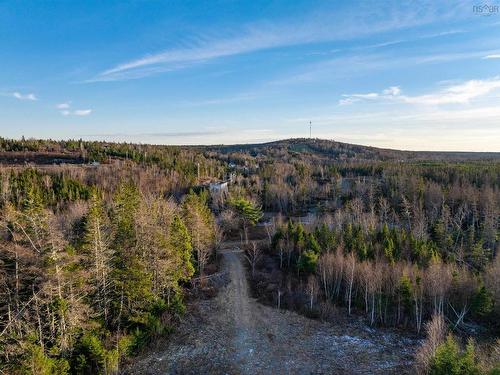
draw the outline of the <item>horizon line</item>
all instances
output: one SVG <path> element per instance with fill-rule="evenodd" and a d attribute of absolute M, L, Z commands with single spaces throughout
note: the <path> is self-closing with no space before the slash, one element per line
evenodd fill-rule
<path fill-rule="evenodd" d="M 23 135 L 18 138 L 13 137 L 9 138 L 0 136 L 0 139 L 11 141 L 21 141 L 23 137 L 27 141 L 45 141 L 62 142 L 77 141 L 119 144 L 151 146 L 180 147 L 189 147 L 193 148 L 197 147 L 236 146 L 256 146 L 295 140 L 302 140 L 306 141 L 310 140 L 315 141 L 325 141 L 348 145 L 365 147 L 379 150 L 390 151 L 422 153 L 446 153 L 489 154 L 500 154 L 500 151 L 476 151 L 454 150 L 423 150 L 401 149 L 381 147 L 369 145 L 339 141 L 332 138 L 302 137 L 280 138 L 272 140 L 259 142 L 237 143 L 186 144 L 149 143 L 120 141 L 113 141 L 102 139 L 89 140 L 84 137 L 76 138 L 60 138 L 56 139 L 52 138 L 46 138 L 26 137 Z M 107 135 L 101 135 L 104 137 Z"/>

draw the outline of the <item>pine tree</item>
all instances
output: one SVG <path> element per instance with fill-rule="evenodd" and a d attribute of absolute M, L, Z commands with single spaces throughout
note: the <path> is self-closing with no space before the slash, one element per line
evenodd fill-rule
<path fill-rule="evenodd" d="M 177 264 L 177 271 L 175 275 L 175 279 L 177 282 L 188 281 L 194 273 L 194 268 L 192 264 L 192 252 L 191 239 L 186 227 L 179 216 L 175 216 L 170 227 L 170 233 L 169 237 L 170 245 L 174 251 L 176 266 Z"/>
<path fill-rule="evenodd" d="M 131 183 L 121 183 L 113 199 L 113 206 L 112 219 L 114 236 L 112 245 L 115 251 L 113 277 L 116 287 L 113 302 L 113 317 L 119 327 L 122 322 L 129 324 L 134 324 L 143 320 L 143 314 L 151 308 L 154 298 L 152 291 L 152 275 L 147 272 L 145 260 L 137 250 L 136 244 L 137 240 L 136 229 L 136 217 L 141 198 L 137 188 Z"/>
<path fill-rule="evenodd" d="M 202 274 L 205 266 L 211 254 L 214 247 L 215 237 L 215 227 L 213 215 L 208 206 L 206 200 L 206 195 L 202 194 L 198 195 L 192 192 L 185 197 L 183 204 L 183 217 L 190 234 L 192 247 L 196 256 L 196 259 L 198 267 L 198 272 Z"/>
<path fill-rule="evenodd" d="M 480 285 L 472 300 L 471 307 L 472 312 L 475 316 L 480 317 L 485 317 L 489 315 L 493 311 L 494 301 L 492 294 L 484 285 Z"/>
<path fill-rule="evenodd" d="M 262 209 L 244 198 L 237 198 L 229 201 L 230 205 L 237 215 L 240 221 L 243 228 L 244 233 L 246 242 L 248 242 L 248 226 L 254 226 L 263 216 Z"/>
<path fill-rule="evenodd" d="M 464 352 L 462 352 L 455 338 L 451 335 L 449 335 L 446 341 L 438 347 L 431 361 L 429 375 L 479 375 L 480 373 L 475 356 L 475 350 L 473 342 L 469 341 Z"/>
<path fill-rule="evenodd" d="M 110 308 L 112 283 L 111 272 L 114 252 L 109 243 L 110 229 L 108 219 L 103 206 L 100 193 L 96 188 L 91 192 L 90 205 L 85 224 L 85 243 L 84 247 L 87 253 L 89 269 L 91 270 L 91 281 L 93 291 L 91 300 L 95 306 L 98 314 L 105 322 L 109 321 Z"/>

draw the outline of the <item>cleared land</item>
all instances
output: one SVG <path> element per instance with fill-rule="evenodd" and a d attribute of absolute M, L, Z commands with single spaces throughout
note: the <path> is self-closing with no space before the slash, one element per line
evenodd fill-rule
<path fill-rule="evenodd" d="M 224 272 L 228 273 L 230 281 L 219 293 L 217 297 L 197 304 L 197 311 L 192 312 L 180 326 L 173 341 L 160 344 L 154 351 L 136 359 L 135 363 L 127 370 L 129 374 L 338 374 L 368 374 L 409 373 L 411 369 L 412 355 L 417 340 L 402 336 L 394 332 L 374 330 L 358 323 L 333 325 L 310 319 L 289 311 L 281 311 L 258 303 L 250 297 L 242 255 L 237 249 L 229 248 L 221 251 Z"/>

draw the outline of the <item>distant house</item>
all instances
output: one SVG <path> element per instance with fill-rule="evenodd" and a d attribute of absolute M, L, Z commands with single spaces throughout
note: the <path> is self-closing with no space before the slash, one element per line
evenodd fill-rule
<path fill-rule="evenodd" d="M 228 194 L 228 181 L 224 181 L 226 182 L 218 182 L 210 183 L 209 186 L 209 190 L 211 194 L 225 195 Z"/>
<path fill-rule="evenodd" d="M 219 210 L 223 206 L 224 202 L 229 196 L 229 190 L 228 186 L 230 181 L 225 181 L 223 182 L 213 182 L 208 185 L 208 189 L 210 193 L 212 204 L 212 208 Z"/>

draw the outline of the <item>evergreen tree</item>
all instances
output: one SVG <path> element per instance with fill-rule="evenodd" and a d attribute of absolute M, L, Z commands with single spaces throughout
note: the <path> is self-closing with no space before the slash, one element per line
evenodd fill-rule
<path fill-rule="evenodd" d="M 91 279 L 92 291 L 90 300 L 95 307 L 98 315 L 105 322 L 109 322 L 110 305 L 111 301 L 112 279 L 111 275 L 114 252 L 109 243 L 110 229 L 109 222 L 101 198 L 101 194 L 96 188 L 91 193 L 89 210 L 85 222 L 85 230 L 84 237 L 85 241 L 84 248 L 86 252 L 87 262 L 91 275 Z"/>
<path fill-rule="evenodd" d="M 471 309 L 473 314 L 479 317 L 485 317 L 489 315 L 493 311 L 494 301 L 492 294 L 484 285 L 480 285 L 480 286 L 474 296 L 471 305 Z"/>
<path fill-rule="evenodd" d="M 197 261 L 199 274 L 203 273 L 204 268 L 213 250 L 215 241 L 215 225 L 213 216 L 207 204 L 207 197 L 205 193 L 198 195 L 191 191 L 184 199 L 183 204 L 183 218 L 189 231 L 191 239 L 191 244 Z"/>
<path fill-rule="evenodd" d="M 136 229 L 135 220 L 141 197 L 136 187 L 130 183 L 125 184 L 121 183 L 113 200 L 113 230 L 114 236 L 112 245 L 115 251 L 113 279 L 116 286 L 115 291 L 116 295 L 113 299 L 113 319 L 119 327 L 122 322 L 129 324 L 143 323 L 143 316 L 151 307 L 154 301 L 154 296 L 152 292 L 152 279 L 151 274 L 147 272 L 145 261 L 140 253 L 136 252 Z"/>
<path fill-rule="evenodd" d="M 474 345 L 472 341 L 468 342 L 465 352 L 462 352 L 456 340 L 453 336 L 449 335 L 446 341 L 438 347 L 431 361 L 429 374 L 434 375 L 479 375 L 480 371 L 476 362 Z"/>
<path fill-rule="evenodd" d="M 236 198 L 230 200 L 229 203 L 232 208 L 238 217 L 240 221 L 243 228 L 244 233 L 246 242 L 248 242 L 248 226 L 254 226 L 263 216 L 262 209 L 244 198 Z"/>
<path fill-rule="evenodd" d="M 192 264 L 192 252 L 191 239 L 186 227 L 179 216 L 175 216 L 170 227 L 170 245 L 174 251 L 176 259 L 177 271 L 175 274 L 175 279 L 177 282 L 188 281 L 194 273 L 194 268 Z"/>
<path fill-rule="evenodd" d="M 312 250 L 307 250 L 300 254 L 299 258 L 297 262 L 297 268 L 299 272 L 302 271 L 308 273 L 312 273 L 315 271 L 317 262 L 319 258 L 319 254 L 317 253 Z"/>

